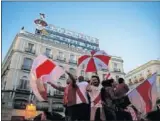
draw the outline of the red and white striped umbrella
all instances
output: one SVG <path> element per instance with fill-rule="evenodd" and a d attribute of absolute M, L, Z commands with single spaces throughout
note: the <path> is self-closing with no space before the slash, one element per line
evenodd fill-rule
<path fill-rule="evenodd" d="M 85 72 L 95 72 L 102 69 L 102 68 L 105 69 L 103 68 L 107 69 L 108 68 L 108 64 L 111 57 L 106 53 L 103 51 L 91 51 L 89 54 L 81 56 L 78 60 L 78 67 L 84 66 L 85 68 L 84 67 Z"/>

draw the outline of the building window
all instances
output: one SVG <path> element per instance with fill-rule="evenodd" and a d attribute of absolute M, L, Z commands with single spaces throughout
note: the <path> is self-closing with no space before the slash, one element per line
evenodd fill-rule
<path fill-rule="evenodd" d="M 116 81 L 118 81 L 119 77 L 120 76 L 116 75 Z"/>
<path fill-rule="evenodd" d="M 118 69 L 117 68 L 117 63 L 114 63 L 114 68 Z"/>
<path fill-rule="evenodd" d="M 115 72 L 119 71 L 118 68 L 118 64 L 116 63 L 113 64 L 114 71 L 117 71 Z"/>
<path fill-rule="evenodd" d="M 84 76 L 84 70 L 81 70 L 81 76 Z"/>
<path fill-rule="evenodd" d="M 30 71 L 33 61 L 32 59 L 28 58 L 24 58 L 24 61 L 22 67 L 23 70 L 27 70 Z"/>
<path fill-rule="evenodd" d="M 2 84 L 2 90 L 5 90 L 6 85 L 6 81 L 5 80 Z"/>
<path fill-rule="evenodd" d="M 34 44 L 30 43 L 28 43 L 28 47 L 24 50 L 27 52 L 33 54 L 35 54 L 35 51 L 33 50 Z"/>
<path fill-rule="evenodd" d="M 77 64 L 75 57 L 76 56 L 72 54 L 71 53 L 69 62 L 75 64 Z"/>
<path fill-rule="evenodd" d="M 46 48 L 46 50 L 45 54 L 47 57 L 52 59 L 51 50 L 51 49 Z"/>
<path fill-rule="evenodd" d="M 73 61 L 75 60 L 75 57 L 72 53 L 70 56 L 70 60 Z"/>
<path fill-rule="evenodd" d="M 34 44 L 28 43 L 28 49 L 32 51 L 33 50 Z"/>
<path fill-rule="evenodd" d="M 63 52 L 59 51 L 59 57 L 62 58 L 63 58 Z"/>
<path fill-rule="evenodd" d="M 18 88 L 21 89 L 27 89 L 28 91 L 29 87 L 29 81 L 28 81 L 26 76 L 23 76 L 21 80 L 20 78 L 20 82 Z"/>
<path fill-rule="evenodd" d="M 46 54 L 50 55 L 49 54 L 51 53 L 51 49 L 46 48 Z"/>

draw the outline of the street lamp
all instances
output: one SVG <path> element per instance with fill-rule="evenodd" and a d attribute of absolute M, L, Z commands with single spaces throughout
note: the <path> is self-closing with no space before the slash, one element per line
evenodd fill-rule
<path fill-rule="evenodd" d="M 31 103 L 32 104 L 28 104 L 26 107 L 25 113 L 25 117 L 26 119 L 30 119 L 34 118 L 37 114 L 36 107 L 35 105 Z"/>

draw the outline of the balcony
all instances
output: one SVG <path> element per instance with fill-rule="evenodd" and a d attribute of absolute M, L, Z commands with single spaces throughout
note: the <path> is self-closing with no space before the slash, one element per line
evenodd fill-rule
<path fill-rule="evenodd" d="M 21 69 L 27 71 L 29 71 L 30 73 L 31 67 L 31 66 L 22 65 Z"/>
<path fill-rule="evenodd" d="M 57 56 L 57 60 L 64 62 L 66 62 L 66 58 L 59 56 Z"/>
<path fill-rule="evenodd" d="M 73 64 L 77 65 L 77 61 L 75 60 L 69 60 L 70 65 L 71 64 Z"/>
<path fill-rule="evenodd" d="M 35 50 L 29 48 L 25 48 L 25 52 L 35 55 Z"/>
<path fill-rule="evenodd" d="M 53 55 L 51 54 L 45 53 L 45 54 L 48 58 L 53 59 Z"/>
<path fill-rule="evenodd" d="M 28 88 L 21 88 L 19 85 L 16 89 L 16 91 L 19 91 L 30 92 L 30 89 Z"/>

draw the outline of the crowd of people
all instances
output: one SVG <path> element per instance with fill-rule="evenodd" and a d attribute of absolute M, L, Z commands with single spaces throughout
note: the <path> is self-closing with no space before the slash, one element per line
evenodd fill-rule
<path fill-rule="evenodd" d="M 95 75 L 91 77 L 90 81 L 85 81 L 84 77 L 80 76 L 76 79 L 73 75 L 68 72 L 65 73 L 67 73 L 69 77 L 67 81 L 67 86 L 65 87 L 60 86 L 53 84 L 55 83 L 48 82 L 52 87 L 56 89 L 64 92 L 64 98 L 63 100 L 65 108 L 65 114 L 66 120 L 70 121 L 81 120 L 88 120 L 92 121 L 97 120 L 101 121 L 110 120 L 122 120 L 124 119 L 129 120 L 133 120 L 131 113 L 127 112 L 127 106 L 130 105 L 130 102 L 126 95 L 126 94 L 129 90 L 128 86 L 126 85 L 124 80 L 123 78 L 119 78 L 117 84 L 114 79 L 106 79 L 102 81 L 100 81 L 99 75 Z M 137 111 L 135 108 L 134 112 L 136 113 Z M 137 116 L 137 114 L 134 115 Z"/>

